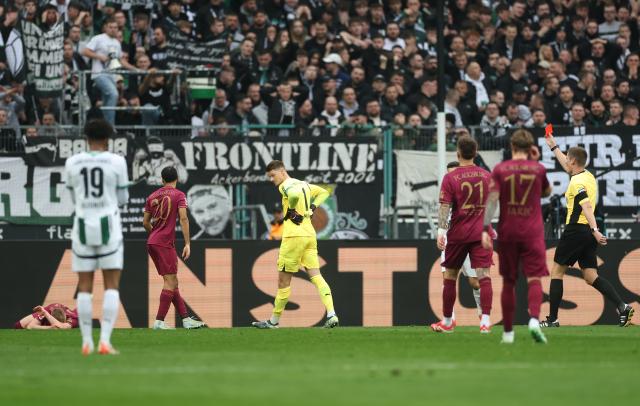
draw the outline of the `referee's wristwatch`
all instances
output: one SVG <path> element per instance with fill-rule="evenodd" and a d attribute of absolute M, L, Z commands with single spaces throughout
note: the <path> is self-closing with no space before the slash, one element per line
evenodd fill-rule
<path fill-rule="evenodd" d="M 592 234 L 599 231 L 600 230 L 596 227 L 592 227 L 594 228 L 590 228 Z"/>

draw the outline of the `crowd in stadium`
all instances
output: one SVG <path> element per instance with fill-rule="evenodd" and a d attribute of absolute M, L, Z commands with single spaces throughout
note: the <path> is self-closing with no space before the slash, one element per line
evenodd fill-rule
<path fill-rule="evenodd" d="M 55 135 L 55 125 L 78 123 L 79 103 L 86 103 L 89 117 L 102 116 L 116 125 L 243 125 L 252 124 L 295 125 L 302 128 L 356 124 L 415 126 L 435 125 L 437 84 L 437 60 L 436 1 L 412 0 L 168 0 L 144 2 L 73 0 L 6 0 L 0 7 L 0 25 L 4 45 L 11 30 L 20 20 L 35 21 L 43 27 L 64 20 L 64 94 L 61 98 L 35 97 L 24 79 L 18 82 L 8 69 L 5 51 L 0 62 L 0 127 L 38 125 Z M 450 129 L 479 126 L 483 134 L 498 138 L 514 127 L 541 127 L 550 122 L 556 125 L 593 126 L 637 126 L 639 119 L 640 81 L 639 0 L 536 0 L 493 1 L 489 0 L 449 0 L 445 31 L 447 58 L 445 108 Z M 212 100 L 191 100 L 174 83 L 181 71 L 167 72 L 166 49 L 168 30 L 179 30 L 195 41 L 213 41 L 223 49 L 221 64 L 216 68 L 217 90 Z M 118 69 L 146 72 L 142 75 L 100 74 L 116 56 Z M 85 95 L 80 94 L 80 70 L 92 70 Z M 334 128 L 317 134 L 334 136 L 340 133 Z M 213 135 L 225 135 L 229 130 L 222 128 Z M 27 135 L 36 135 L 39 130 L 31 128 Z M 116 52 L 105 56 L 103 48 Z M 164 70 L 166 74 L 153 74 L 155 70 Z"/>

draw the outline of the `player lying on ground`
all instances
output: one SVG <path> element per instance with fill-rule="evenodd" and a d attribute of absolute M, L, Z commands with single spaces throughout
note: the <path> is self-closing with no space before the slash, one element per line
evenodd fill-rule
<path fill-rule="evenodd" d="M 588 157 L 585 149 L 580 147 L 571 147 L 565 155 L 559 148 L 552 134 L 546 137 L 547 144 L 564 170 L 572 176 L 565 194 L 567 209 L 566 225 L 554 255 L 554 264 L 551 272 L 550 297 L 550 313 L 546 320 L 541 323 L 543 327 L 559 327 L 558 312 L 563 294 L 563 277 L 567 269 L 578 262 L 586 283 L 592 286 L 615 305 L 619 314 L 619 327 L 629 326 L 635 310 L 629 305 L 625 303 L 609 281 L 597 274 L 597 253 L 598 245 L 606 245 L 607 239 L 598 229 L 594 214 L 595 209 L 598 199 L 598 189 L 595 177 L 585 169 Z"/>
<path fill-rule="evenodd" d="M 92 296 L 94 272 L 102 268 L 105 291 L 104 296 L 99 348 L 99 354 L 117 354 L 110 341 L 112 331 L 118 315 L 119 301 L 119 284 L 123 262 L 123 238 L 119 206 L 127 204 L 129 182 L 126 162 L 123 157 L 107 151 L 109 138 L 114 132 L 110 124 L 101 118 L 86 124 L 84 131 L 87 138 L 89 151 L 77 154 L 66 160 L 65 168 L 65 182 L 75 206 L 75 216 L 72 231 L 72 270 L 78 273 L 77 309 L 83 342 L 82 353 L 87 356 L 95 350 L 92 334 Z"/>
<path fill-rule="evenodd" d="M 66 306 L 58 303 L 54 303 L 47 306 L 37 306 L 33 309 L 33 313 L 26 316 L 14 324 L 14 329 L 66 329 L 78 327 L 78 316 L 76 310 L 72 310 Z"/>
<path fill-rule="evenodd" d="M 148 197 L 144 209 L 143 226 L 149 234 L 147 242 L 147 250 L 156 267 L 158 274 L 163 277 L 164 285 L 160 295 L 160 301 L 153 329 L 170 329 L 165 324 L 164 320 L 172 302 L 181 317 L 184 328 L 191 329 L 203 327 L 204 323 L 189 317 L 186 306 L 178 288 L 177 267 L 178 258 L 175 247 L 175 234 L 176 222 L 178 215 L 184 240 L 184 247 L 182 253 L 183 260 L 187 260 L 190 255 L 190 244 L 189 221 L 187 214 L 187 202 L 185 194 L 176 188 L 178 177 L 176 167 L 171 166 L 164 168 L 161 172 L 163 186 Z"/>
<path fill-rule="evenodd" d="M 541 277 L 549 275 L 546 263 L 546 251 L 541 204 L 541 197 L 550 196 L 551 190 L 544 166 L 534 160 L 528 160 L 533 146 L 533 136 L 527 130 L 516 130 L 511 137 L 512 159 L 499 164 L 493 169 L 488 200 L 484 218 L 483 247 L 492 249 L 492 240 L 489 234 L 492 219 L 498 206 L 500 207 L 500 215 L 498 227 L 498 239 L 499 271 L 503 279 L 503 288 L 501 298 L 504 329 L 502 343 L 514 343 L 513 321 L 515 312 L 515 286 L 520 266 L 528 281 L 529 331 L 536 342 L 544 343 L 548 341 L 540 329 L 539 316 L 543 296 Z M 535 157 L 540 157 L 536 149 Z"/>
<path fill-rule="evenodd" d="M 490 313 L 493 295 L 489 269 L 492 264 L 492 251 L 482 247 L 481 241 L 485 204 L 488 192 L 490 173 L 474 164 L 474 159 L 477 153 L 477 142 L 470 137 L 465 136 L 458 139 L 457 153 L 460 166 L 449 173 L 443 178 L 440 194 L 439 224 L 437 246 L 445 252 L 445 260 L 441 263 L 446 269 L 444 277 L 443 298 L 443 320 L 431 325 L 432 330 L 438 332 L 453 332 L 455 325 L 453 321 L 453 308 L 456 298 L 456 284 L 459 272 L 468 254 L 470 257 L 471 267 L 475 269 L 479 280 L 480 292 L 480 304 L 482 312 L 480 323 L 480 333 L 490 333 Z"/>
<path fill-rule="evenodd" d="M 463 275 L 468 278 L 468 282 L 471 287 L 476 305 L 478 316 L 481 317 L 482 313 L 480 302 L 480 287 L 476 271 L 471 267 L 469 254 L 467 255 L 460 270 Z M 448 173 L 452 172 L 456 168 L 460 166 L 459 161 L 453 161 L 448 163 L 447 168 Z M 443 275 L 443 281 L 446 270 L 445 266 L 441 266 L 441 271 Z M 444 249 L 441 254 L 441 264 L 445 259 Z M 455 323 L 455 312 L 453 311 L 452 316 L 453 323 Z M 446 234 L 445 236 L 445 246 L 446 244 Z"/>
<path fill-rule="evenodd" d="M 277 187 L 282 196 L 282 207 L 285 214 L 282 237 L 278 260 L 278 288 L 271 318 L 265 321 L 253 322 L 252 325 L 260 329 L 276 328 L 291 292 L 290 286 L 292 277 L 300 268 L 305 269 L 311 281 L 317 288 L 327 312 L 327 318 L 324 327 L 331 328 L 338 326 L 339 322 L 334 309 L 331 290 L 329 286 L 320 273 L 317 246 L 316 233 L 311 222 L 311 217 L 315 208 L 321 205 L 329 196 L 329 192 L 322 188 L 290 177 L 287 172 L 283 163 L 277 160 L 269 163 L 266 169 L 268 177 Z"/>

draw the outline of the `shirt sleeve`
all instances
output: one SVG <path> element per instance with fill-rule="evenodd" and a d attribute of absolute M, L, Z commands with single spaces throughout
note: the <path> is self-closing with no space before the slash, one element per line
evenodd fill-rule
<path fill-rule="evenodd" d="M 311 193 L 311 197 L 310 199 L 311 203 L 317 207 L 321 205 L 330 195 L 329 191 L 317 185 L 309 184 L 309 186 Z"/>
<path fill-rule="evenodd" d="M 180 208 L 187 208 L 188 206 L 187 199 L 186 201 L 186 196 L 184 193 L 180 193 L 177 200 L 177 207 Z"/>
<path fill-rule="evenodd" d="M 578 205 L 582 205 L 583 203 L 589 199 L 589 198 L 586 187 L 583 183 L 577 182 L 574 187 L 575 195 L 574 200 Z"/>
<path fill-rule="evenodd" d="M 144 208 L 144 212 L 149 213 L 151 213 L 151 203 L 150 198 L 147 198 L 145 202 Z"/>
<path fill-rule="evenodd" d="M 451 204 L 453 200 L 453 193 L 451 185 L 451 179 L 449 176 L 445 176 L 442 183 L 440 192 L 439 201 L 442 204 Z"/>
<path fill-rule="evenodd" d="M 489 191 L 490 193 L 495 192 L 499 193 L 500 191 L 501 179 L 498 166 L 491 173 L 491 175 L 489 179 Z"/>
<path fill-rule="evenodd" d="M 87 48 L 95 52 L 97 48 L 98 43 L 97 45 L 98 39 L 97 41 L 98 36 L 93 36 L 85 46 L 85 48 Z"/>

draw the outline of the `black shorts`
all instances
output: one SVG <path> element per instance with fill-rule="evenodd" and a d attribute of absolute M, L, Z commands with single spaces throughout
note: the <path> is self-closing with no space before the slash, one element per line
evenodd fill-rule
<path fill-rule="evenodd" d="M 597 250 L 598 244 L 592 234 L 589 226 L 582 224 L 570 224 L 566 226 L 555 252 L 554 261 L 560 265 L 573 266 L 577 261 L 581 269 L 590 268 L 597 269 Z"/>

